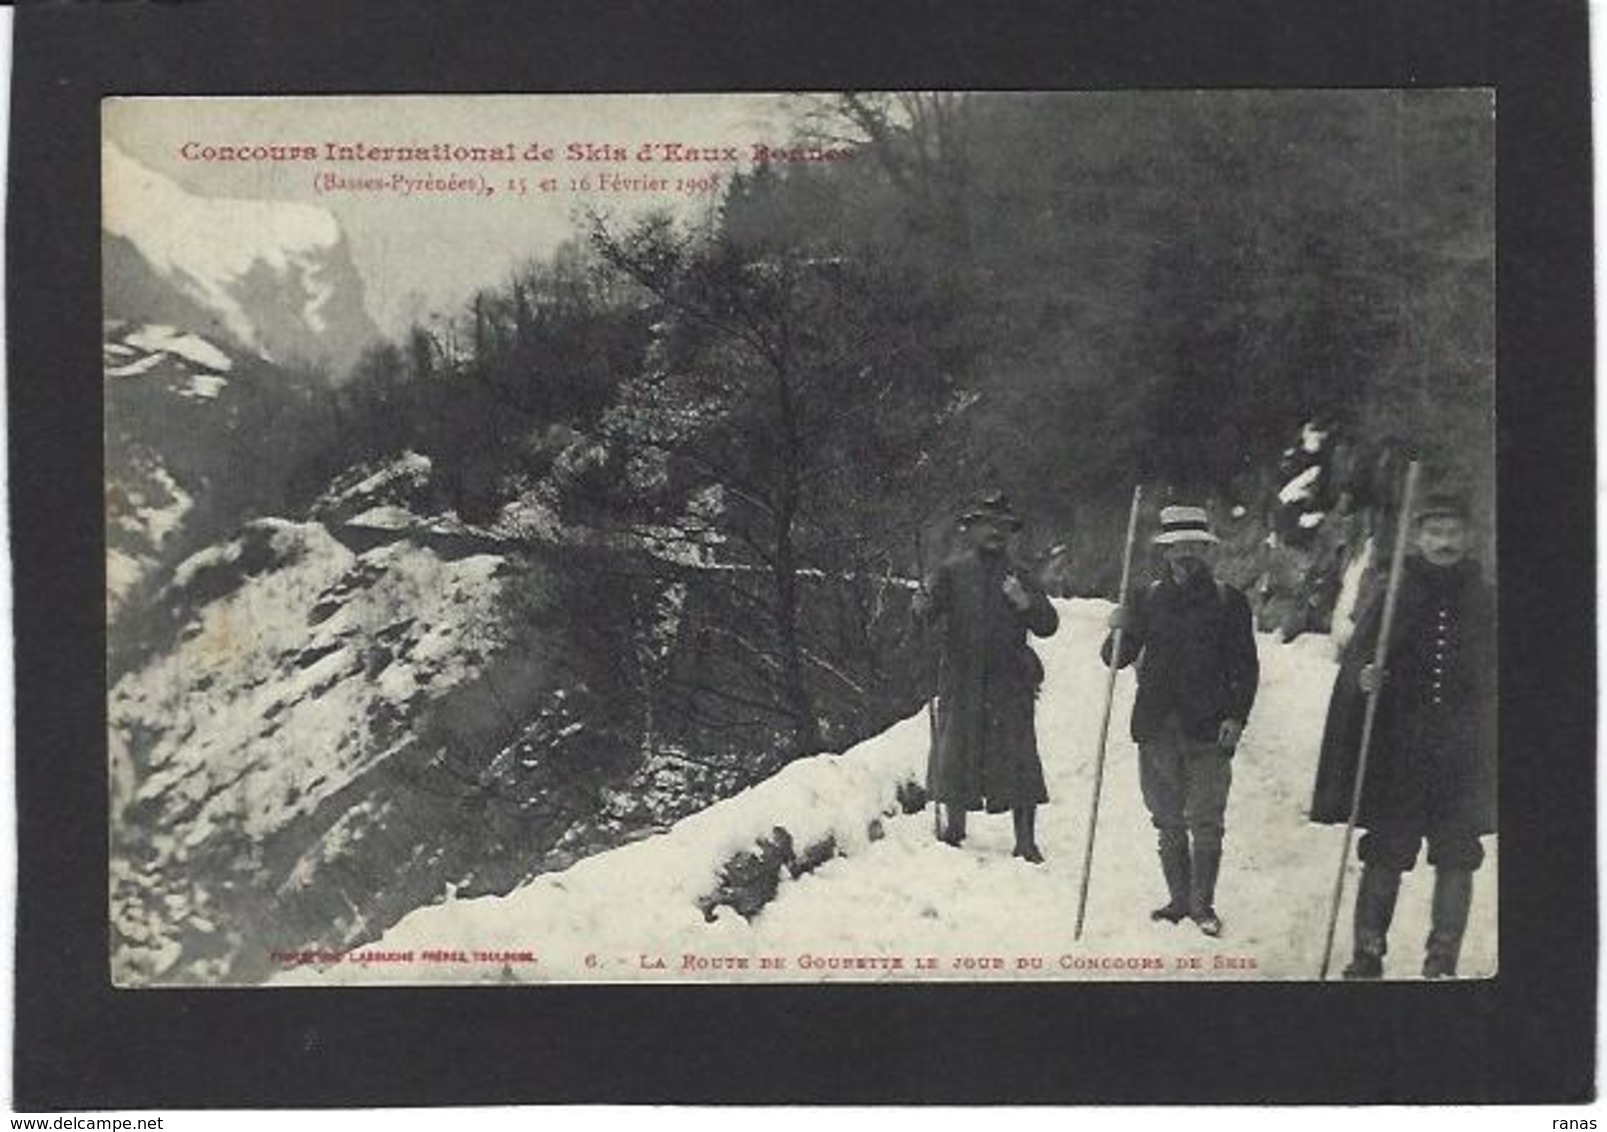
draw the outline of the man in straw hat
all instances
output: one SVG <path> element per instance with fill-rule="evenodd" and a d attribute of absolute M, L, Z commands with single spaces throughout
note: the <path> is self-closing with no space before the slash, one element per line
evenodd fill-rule
<path fill-rule="evenodd" d="M 1010 538 L 1022 525 L 1004 492 L 986 492 L 956 517 L 964 549 L 938 566 L 914 599 L 915 616 L 940 625 L 937 727 L 928 765 L 928 792 L 940 809 L 938 838 L 954 846 L 965 838 L 967 811 L 1014 812 L 1015 856 L 1036 864 L 1044 859 L 1035 839 L 1035 807 L 1048 799 L 1035 733 L 1035 700 L 1043 675 L 1042 665 L 1026 641 L 1028 631 L 1043 638 L 1058 629 L 1058 615 L 1030 573 L 1014 564 L 1007 550 Z"/>
<path fill-rule="evenodd" d="M 1121 654 L 1113 661 L 1122 667 L 1142 657 L 1131 723 L 1132 737 L 1138 745 L 1142 795 L 1158 834 L 1159 857 L 1170 899 L 1151 913 L 1152 919 L 1176 924 L 1188 916 L 1206 935 L 1219 936 L 1224 928 L 1214 906 L 1234 752 L 1256 696 L 1259 667 L 1250 609 L 1243 593 L 1214 579 L 1212 562 L 1216 540 L 1202 506 L 1168 506 L 1161 511 L 1161 530 L 1154 539 L 1166 562 L 1165 575 L 1139 594 L 1130 606 L 1113 610 L 1109 626 L 1123 629 Z M 1103 644 L 1104 663 L 1112 663 L 1114 635 Z"/>
<path fill-rule="evenodd" d="M 1357 821 L 1366 832 L 1357 849 L 1363 865 L 1354 908 L 1353 958 L 1342 974 L 1349 979 L 1381 978 L 1387 938 L 1403 873 L 1412 870 L 1425 837 L 1435 875 L 1431 922 L 1422 973 L 1428 979 L 1455 975 L 1471 901 L 1473 874 L 1484 861 L 1479 836 L 1496 832 L 1495 598 L 1472 554 L 1472 534 L 1466 497 L 1445 491 L 1429 494 L 1415 515 L 1411 555 L 1404 561 L 1384 674 L 1373 667 L 1384 602 L 1382 586 L 1357 614 L 1357 626 L 1338 674 L 1330 702 L 1311 813 L 1313 822 L 1344 825 L 1350 819 L 1367 693 L 1377 690 L 1379 697 Z"/>

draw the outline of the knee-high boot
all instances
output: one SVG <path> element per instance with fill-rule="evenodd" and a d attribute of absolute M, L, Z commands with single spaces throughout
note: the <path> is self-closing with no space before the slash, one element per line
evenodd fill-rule
<path fill-rule="evenodd" d="M 1012 856 L 1023 858 L 1031 863 L 1042 863 L 1044 858 L 1035 840 L 1035 828 L 1036 806 L 1024 806 L 1013 809 L 1013 817 L 1015 836 L 1015 845 Z"/>
<path fill-rule="evenodd" d="M 1431 930 L 1428 937 L 1423 972 L 1424 978 L 1441 978 L 1455 975 L 1469 914 L 1472 893 L 1473 875 L 1470 870 L 1444 867 L 1437 867 L 1432 902 Z"/>
<path fill-rule="evenodd" d="M 1214 907 L 1214 898 L 1220 867 L 1222 848 L 1220 836 L 1196 836 L 1193 844 L 1191 865 L 1190 906 L 1189 915 L 1204 934 L 1215 937 L 1221 935 L 1223 924 Z"/>
<path fill-rule="evenodd" d="M 1158 848 L 1160 861 L 1169 896 L 1168 904 L 1153 910 L 1150 914 L 1153 920 L 1177 923 L 1188 915 L 1191 880 L 1191 858 L 1187 833 L 1182 830 L 1161 829 L 1158 835 Z"/>
<path fill-rule="evenodd" d="M 1359 881 L 1354 912 L 1353 945 L 1353 960 L 1342 972 L 1345 979 L 1376 979 L 1382 976 L 1382 960 L 1387 951 L 1387 935 L 1394 913 L 1402 875 L 1397 871 L 1370 864 L 1365 864 Z"/>

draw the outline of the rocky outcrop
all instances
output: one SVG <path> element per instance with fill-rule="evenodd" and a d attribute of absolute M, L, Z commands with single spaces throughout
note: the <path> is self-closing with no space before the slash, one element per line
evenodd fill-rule
<path fill-rule="evenodd" d="M 124 651 L 154 648 L 143 627 L 124 623 L 124 610 L 149 611 L 153 590 L 182 558 L 236 530 L 242 519 L 284 513 L 294 501 L 297 478 L 307 475 L 332 445 L 337 423 L 325 390 L 221 341 L 170 324 L 108 319 L 103 327 L 103 377 L 105 385 L 105 497 L 107 532 L 108 611 L 113 630 L 113 670 L 121 670 Z"/>
<path fill-rule="evenodd" d="M 319 862 L 339 859 L 373 827 L 383 827 L 391 801 L 380 787 L 391 759 L 412 746 L 440 701 L 484 675 L 490 658 L 510 642 L 497 603 L 514 570 L 494 555 L 445 561 L 427 549 L 399 542 L 355 556 L 318 524 L 266 519 L 248 523 L 237 536 L 184 559 L 156 600 L 175 626 L 172 644 L 118 680 L 109 695 L 109 724 L 126 780 L 114 817 L 115 968 L 121 982 L 217 974 L 201 960 L 215 958 L 229 967 L 280 937 L 281 925 L 251 922 L 274 906 L 260 893 L 285 889 Z M 349 908 L 318 927 L 341 935 L 362 926 Z M 223 929 L 236 933 L 230 945 L 206 938 Z M 305 922 L 292 930 L 317 935 Z"/>

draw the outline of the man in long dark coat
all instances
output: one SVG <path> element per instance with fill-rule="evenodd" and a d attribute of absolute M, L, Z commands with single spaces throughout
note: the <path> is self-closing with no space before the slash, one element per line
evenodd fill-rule
<path fill-rule="evenodd" d="M 1112 612 L 1110 627 L 1123 629 L 1121 654 L 1113 662 L 1122 667 L 1141 658 L 1130 732 L 1139 749 L 1140 785 L 1157 834 L 1159 857 L 1170 900 L 1150 917 L 1175 924 L 1188 917 L 1207 935 L 1219 936 L 1224 928 L 1214 906 L 1232 775 L 1232 757 L 1257 694 L 1259 664 L 1250 609 L 1243 593 L 1213 578 L 1211 559 L 1216 541 L 1202 507 L 1172 505 L 1161 510 L 1161 531 L 1154 539 L 1166 559 L 1166 574 L 1141 593 L 1131 605 Z M 1113 635 L 1101 649 L 1105 664 L 1112 664 Z"/>
<path fill-rule="evenodd" d="M 1352 980 L 1381 978 L 1389 930 L 1403 873 L 1412 870 L 1425 837 L 1435 876 L 1431 927 L 1422 972 L 1428 978 L 1454 976 L 1471 903 L 1473 874 L 1485 858 L 1479 837 L 1496 831 L 1495 656 L 1495 605 L 1493 592 L 1473 558 L 1467 504 L 1459 494 L 1431 494 L 1415 518 L 1414 554 L 1404 562 L 1384 674 L 1373 667 L 1385 596 L 1380 586 L 1357 615 L 1358 624 L 1333 687 L 1311 813 L 1313 822 L 1343 825 L 1350 817 L 1367 693 L 1374 688 L 1379 696 L 1357 823 L 1366 831 L 1357 848 L 1363 867 L 1356 897 L 1352 961 L 1343 974 Z"/>
<path fill-rule="evenodd" d="M 1030 572 L 1016 565 L 1008 552 L 1009 537 L 1022 526 L 1004 493 L 986 493 L 956 521 L 967 545 L 957 554 L 940 564 L 914 599 L 916 617 L 939 626 L 938 725 L 928 764 L 927 788 L 939 810 L 938 837 L 957 846 L 965 837 L 967 811 L 1014 812 L 1015 855 L 1037 864 L 1044 859 L 1035 839 L 1035 806 L 1049 800 L 1035 735 L 1035 700 L 1044 670 L 1026 640 L 1028 631 L 1043 638 L 1056 631 L 1059 617 Z"/>

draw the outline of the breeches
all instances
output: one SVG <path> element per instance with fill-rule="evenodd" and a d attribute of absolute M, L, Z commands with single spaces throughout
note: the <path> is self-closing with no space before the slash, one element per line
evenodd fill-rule
<path fill-rule="evenodd" d="M 1425 836 L 1428 844 L 1428 861 L 1431 866 L 1473 871 L 1479 868 L 1484 858 L 1484 851 L 1478 837 L 1466 828 L 1453 823 L 1434 823 L 1426 829 L 1414 825 L 1378 824 L 1362 837 L 1358 846 L 1358 856 L 1364 863 L 1398 872 L 1410 872 L 1414 866 Z"/>
<path fill-rule="evenodd" d="M 1224 831 L 1225 812 L 1232 779 L 1232 755 L 1215 743 L 1191 740 L 1169 727 L 1166 737 L 1140 744 L 1139 761 L 1141 791 L 1153 823 L 1163 836 L 1188 830 L 1196 839 L 1220 840 Z"/>

